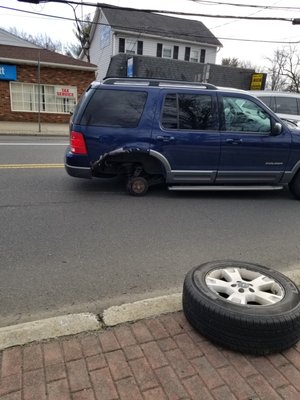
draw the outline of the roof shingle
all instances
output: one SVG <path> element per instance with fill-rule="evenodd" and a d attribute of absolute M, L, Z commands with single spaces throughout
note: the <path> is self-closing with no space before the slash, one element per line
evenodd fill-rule
<path fill-rule="evenodd" d="M 70 68 L 82 67 L 84 69 L 97 69 L 96 65 L 83 61 L 42 48 L 36 48 L 24 47 L 12 46 L 0 44 L 0 61 L 7 60 L 14 60 L 16 63 L 25 61 L 35 63 L 51 64 L 51 65 L 55 64 L 59 67 L 60 66 L 70 66 Z"/>
<path fill-rule="evenodd" d="M 168 16 L 144 11 L 130 10 L 125 10 L 121 8 L 101 4 L 101 8 L 110 25 L 116 30 L 126 30 L 159 36 L 179 39 L 188 41 L 217 46 L 222 46 L 221 42 L 218 40 L 202 22 L 195 20 Z"/>

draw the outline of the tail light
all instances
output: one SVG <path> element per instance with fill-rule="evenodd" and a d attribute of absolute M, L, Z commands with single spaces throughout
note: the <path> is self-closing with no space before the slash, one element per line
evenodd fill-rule
<path fill-rule="evenodd" d="M 70 134 L 70 140 L 71 152 L 75 154 L 87 154 L 87 150 L 85 141 L 82 133 L 73 131 Z"/>

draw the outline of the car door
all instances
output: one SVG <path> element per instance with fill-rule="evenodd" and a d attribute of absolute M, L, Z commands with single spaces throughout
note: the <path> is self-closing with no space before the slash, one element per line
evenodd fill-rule
<path fill-rule="evenodd" d="M 216 93 L 208 90 L 204 90 L 200 92 L 194 90 L 178 91 L 170 89 L 170 91 L 162 89 L 152 133 L 151 149 L 150 152 L 161 160 L 165 166 L 167 173 L 167 182 L 194 183 L 212 183 L 215 179 L 220 153 L 220 134 L 218 128 L 218 114 Z"/>
<path fill-rule="evenodd" d="M 217 183 L 228 184 L 232 183 L 247 184 L 273 184 L 279 181 L 285 169 L 289 157 L 291 140 L 291 136 L 289 131 L 284 125 L 280 134 L 273 134 L 276 117 L 260 105 L 261 104 L 250 98 L 241 97 L 237 94 L 229 94 L 227 95 L 219 95 L 222 124 L 221 129 L 221 147 L 220 162 L 216 180 Z"/>

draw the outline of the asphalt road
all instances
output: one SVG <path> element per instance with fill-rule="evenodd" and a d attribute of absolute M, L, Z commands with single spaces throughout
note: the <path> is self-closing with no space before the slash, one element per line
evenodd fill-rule
<path fill-rule="evenodd" d="M 125 193 L 123 183 L 119 180 L 82 180 L 69 177 L 62 166 L 67 138 L 6 137 L 2 136 L 0 140 L 0 224 L 1 233 L 0 250 L 0 326 L 21 322 L 72 311 L 84 311 L 101 312 L 105 307 L 155 295 L 174 292 L 181 288 L 185 274 L 189 269 L 203 262 L 220 259 L 233 259 L 259 263 L 283 271 L 300 267 L 300 204 L 286 191 L 264 192 L 169 192 L 163 186 L 154 188 L 143 198 L 131 197 Z"/>

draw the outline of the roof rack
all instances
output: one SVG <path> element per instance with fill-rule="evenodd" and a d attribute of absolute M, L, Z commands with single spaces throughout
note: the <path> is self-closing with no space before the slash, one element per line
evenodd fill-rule
<path fill-rule="evenodd" d="M 124 85 L 131 84 L 129 85 L 145 86 L 149 86 L 170 87 L 174 86 L 179 87 L 191 87 L 198 88 L 215 89 L 213 90 L 219 89 L 215 85 L 207 83 L 199 82 L 182 81 L 163 79 L 135 78 L 105 78 L 102 83 L 105 84 Z"/>

